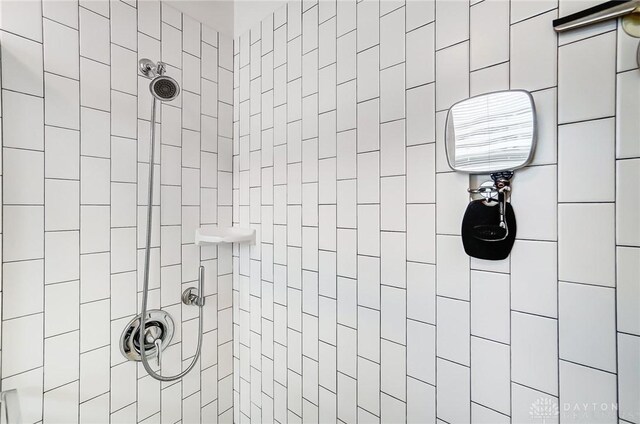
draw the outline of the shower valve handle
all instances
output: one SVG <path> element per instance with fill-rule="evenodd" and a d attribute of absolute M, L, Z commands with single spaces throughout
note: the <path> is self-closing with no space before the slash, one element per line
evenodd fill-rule
<path fill-rule="evenodd" d="M 154 343 L 157 354 L 157 366 L 161 368 L 162 346 L 162 339 L 159 337 L 155 339 Z"/>

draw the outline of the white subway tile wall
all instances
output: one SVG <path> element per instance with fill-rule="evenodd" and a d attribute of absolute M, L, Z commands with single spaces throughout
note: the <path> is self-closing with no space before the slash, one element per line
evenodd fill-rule
<path fill-rule="evenodd" d="M 257 246 L 234 248 L 234 330 L 234 416 L 235 422 L 481 422 L 583 422 L 640 422 L 638 379 L 640 247 L 637 219 L 639 175 L 637 66 L 633 60 L 637 43 L 611 22 L 558 38 L 552 28 L 552 20 L 592 2 L 546 1 L 294 0 L 236 39 L 234 54 L 234 170 L 233 217 L 235 224 L 257 229 Z M 470 95 L 511 88 L 531 90 L 537 106 L 539 138 L 534 164 L 515 174 L 512 200 L 518 219 L 518 233 L 512 257 L 498 263 L 471 259 L 464 253 L 459 233 L 471 179 L 448 168 L 444 152 L 444 124 L 448 107 Z M 581 402 L 597 402 L 598 408 L 584 407 Z"/>
<path fill-rule="evenodd" d="M 0 42 L 2 57 L 2 160 L 4 167 L 2 215 L 3 241 L 2 390 L 18 388 L 24 423 L 232 422 L 232 250 L 194 246 L 194 230 L 202 224 L 231 225 L 232 155 L 232 40 L 159 1 L 8 1 L 0 2 Z M 182 288 L 195 285 L 200 263 L 206 267 L 203 354 L 194 371 L 180 382 L 162 384 L 150 378 L 141 366 L 125 360 L 118 346 L 121 332 L 140 308 L 146 227 L 150 109 L 149 80 L 137 75 L 137 60 L 144 57 L 169 64 L 167 73 L 180 83 L 184 91 L 175 101 L 158 106 L 156 171 L 149 302 L 152 309 L 161 307 L 172 315 L 177 329 L 163 360 L 162 374 L 175 374 L 190 363 L 197 339 L 197 310 L 180 304 Z"/>

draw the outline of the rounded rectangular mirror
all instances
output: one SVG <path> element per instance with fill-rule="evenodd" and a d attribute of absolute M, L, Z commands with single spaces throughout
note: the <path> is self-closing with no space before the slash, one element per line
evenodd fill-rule
<path fill-rule="evenodd" d="M 518 169 L 528 164 L 533 157 L 536 141 L 536 116 L 533 98 L 526 90 L 513 90 L 484 94 L 461 101 L 453 105 L 448 112 L 445 129 L 445 146 L 449 165 L 453 170 L 470 173 L 488 173 Z"/>

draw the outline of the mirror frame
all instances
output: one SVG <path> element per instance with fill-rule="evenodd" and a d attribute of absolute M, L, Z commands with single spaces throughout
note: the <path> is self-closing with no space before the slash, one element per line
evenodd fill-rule
<path fill-rule="evenodd" d="M 538 131 L 538 123 L 535 102 L 530 92 L 526 90 L 518 89 L 512 90 L 500 90 L 481 94 L 457 101 L 448 109 L 444 125 L 444 140 L 445 154 L 448 165 L 453 171 L 471 174 L 479 174 L 479 175 L 505 171 L 511 171 L 522 168 L 530 164 L 533 159 L 537 145 Z M 532 135 L 531 147 L 529 155 L 525 161 L 518 166 L 505 169 L 498 169 L 490 171 L 471 171 L 464 169 L 460 169 L 453 166 L 450 159 L 448 138 L 449 128 L 448 124 L 452 109 L 457 105 L 475 98 L 501 93 L 506 93 L 509 92 L 513 92 L 524 93 L 528 98 L 531 105 L 533 130 Z"/>

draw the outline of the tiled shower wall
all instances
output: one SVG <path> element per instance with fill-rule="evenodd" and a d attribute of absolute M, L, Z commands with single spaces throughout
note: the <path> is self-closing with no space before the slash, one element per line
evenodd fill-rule
<path fill-rule="evenodd" d="M 596 422 L 640 422 L 640 191 L 639 97 L 640 79 L 635 58 L 636 41 L 610 22 L 557 37 L 551 21 L 595 2 L 567 1 L 385 1 L 294 1 L 263 20 L 236 41 L 234 68 L 234 223 L 257 228 L 259 244 L 234 252 L 234 410 L 236 422 L 422 422 Z M 447 109 L 456 101 L 481 93 L 512 88 L 531 90 L 537 106 L 539 136 L 535 160 L 515 175 L 512 200 L 518 221 L 517 238 L 511 257 L 499 263 L 470 259 L 461 247 L 460 224 L 468 199 L 466 189 L 484 180 L 452 172 L 444 158 L 443 131 Z"/>
<path fill-rule="evenodd" d="M 65 423 L 216 422 L 218 417 L 232 419 L 232 386 L 231 249 L 200 248 L 194 244 L 194 229 L 202 224 L 232 223 L 232 93 L 233 41 L 158 1 L 1 1 L 0 6 L 0 38 L 2 66 L 2 156 L 3 160 L 2 241 L 2 390 L 18 388 L 23 422 Z M 181 381 L 161 384 L 148 376 L 140 364 L 125 361 L 118 344 L 121 332 L 139 309 L 144 257 L 151 96 L 147 79 L 138 75 L 137 60 L 144 57 L 169 63 L 167 74 L 180 82 L 183 90 L 179 98 L 160 107 L 156 156 L 155 215 L 152 239 L 150 307 L 166 309 L 176 322 L 176 333 L 164 356 L 162 374 L 175 374 L 188 365 L 195 352 L 198 331 L 197 308 L 180 305 L 182 288 L 196 284 L 199 263 L 206 267 L 206 299 L 202 356 L 194 371 Z"/>

